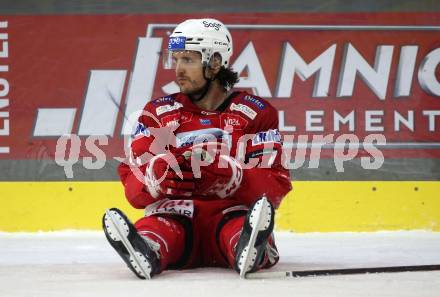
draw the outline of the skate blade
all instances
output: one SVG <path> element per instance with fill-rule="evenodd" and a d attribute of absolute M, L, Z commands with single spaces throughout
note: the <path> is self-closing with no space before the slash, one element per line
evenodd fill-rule
<path fill-rule="evenodd" d="M 126 248 L 130 256 L 129 260 L 130 264 L 135 271 L 141 276 L 147 279 L 151 279 L 151 272 L 152 268 L 150 264 L 144 255 L 136 250 L 132 245 L 128 239 L 129 231 L 130 233 L 129 227 L 127 223 L 123 217 L 117 212 L 113 210 L 107 210 L 104 217 L 105 227 L 107 232 L 113 241 L 121 241 Z"/>
<path fill-rule="evenodd" d="M 254 206 L 250 218 L 249 223 L 252 228 L 250 239 L 248 244 L 243 250 L 240 257 L 240 261 L 238 265 L 240 272 L 240 277 L 244 278 L 247 272 L 251 270 L 256 260 L 257 254 L 257 250 L 255 247 L 255 243 L 258 236 L 259 232 L 264 231 L 268 229 L 271 223 L 272 219 L 272 209 L 268 200 L 264 197 L 258 201 Z"/>

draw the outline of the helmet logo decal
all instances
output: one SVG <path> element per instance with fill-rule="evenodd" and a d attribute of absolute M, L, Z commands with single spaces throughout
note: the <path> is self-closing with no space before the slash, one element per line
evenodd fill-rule
<path fill-rule="evenodd" d="M 219 31 L 221 26 L 222 26 L 221 24 L 214 22 L 203 21 L 203 25 L 208 28 L 211 27 L 215 28 L 216 31 Z"/>
<path fill-rule="evenodd" d="M 179 36 L 177 37 L 173 37 L 169 39 L 168 45 L 168 49 L 173 51 L 174 50 L 183 50 L 185 49 L 186 37 Z"/>

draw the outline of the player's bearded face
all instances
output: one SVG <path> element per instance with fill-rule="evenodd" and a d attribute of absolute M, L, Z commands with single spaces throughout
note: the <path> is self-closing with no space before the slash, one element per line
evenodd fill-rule
<path fill-rule="evenodd" d="M 203 87 L 205 86 L 206 82 L 203 75 L 203 68 L 200 53 L 193 51 L 182 51 L 173 53 L 173 62 L 175 65 L 176 76 L 176 80 L 181 92 L 188 95 L 195 95 L 203 91 Z"/>

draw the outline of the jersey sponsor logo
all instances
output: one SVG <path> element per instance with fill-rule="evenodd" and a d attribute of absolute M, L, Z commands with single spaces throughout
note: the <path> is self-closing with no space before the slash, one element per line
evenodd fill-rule
<path fill-rule="evenodd" d="M 173 120 L 168 122 L 167 121 L 166 126 L 179 126 L 179 121 L 177 120 Z"/>
<path fill-rule="evenodd" d="M 143 125 L 145 124 L 139 123 L 138 124 L 134 133 L 132 136 L 132 138 L 134 138 L 140 135 L 142 135 L 148 137 L 150 136 L 150 130 Z"/>
<path fill-rule="evenodd" d="M 227 118 L 224 120 L 224 124 L 227 125 L 233 126 L 236 127 L 240 127 L 241 125 L 240 121 L 236 118 Z"/>
<path fill-rule="evenodd" d="M 175 113 L 175 114 L 168 115 L 161 118 L 161 123 L 163 126 L 178 125 L 179 125 L 179 117 L 180 119 L 179 113 Z"/>
<path fill-rule="evenodd" d="M 200 119 L 200 123 L 203 125 L 212 125 L 212 123 L 210 119 Z"/>
<path fill-rule="evenodd" d="M 172 105 L 166 105 L 160 106 L 156 108 L 156 113 L 158 116 L 165 113 L 175 110 L 176 110 L 183 107 L 182 103 L 176 102 Z"/>
<path fill-rule="evenodd" d="M 180 112 L 176 112 L 169 115 L 163 116 L 160 120 L 162 125 L 165 126 L 175 125 L 179 125 L 183 123 L 190 122 L 192 119 L 193 115 L 191 112 L 185 111 L 178 111 Z"/>
<path fill-rule="evenodd" d="M 232 103 L 230 107 L 230 109 L 234 111 L 235 110 L 240 112 L 244 114 L 248 117 L 253 120 L 256 117 L 257 113 L 251 108 L 243 104 L 238 104 Z"/>
<path fill-rule="evenodd" d="M 266 106 L 262 101 L 252 96 L 248 95 L 247 94 L 244 98 L 244 100 L 252 103 L 258 107 L 258 109 L 263 110 Z"/>
<path fill-rule="evenodd" d="M 202 109 L 201 114 L 206 115 L 213 115 L 218 114 L 216 112 L 212 112 L 204 111 Z"/>
<path fill-rule="evenodd" d="M 253 146 L 265 143 L 272 142 L 277 143 L 281 143 L 281 136 L 278 130 L 279 129 L 271 129 L 269 130 L 256 133 L 252 140 L 252 144 Z"/>
<path fill-rule="evenodd" d="M 229 139 L 230 135 L 221 129 L 217 128 L 209 128 L 207 129 L 203 129 L 186 132 L 176 133 L 176 146 L 179 147 L 192 146 L 196 142 L 198 143 L 203 142 L 207 142 L 220 141 L 227 136 Z"/>
<path fill-rule="evenodd" d="M 166 103 L 171 102 L 175 99 L 171 96 L 164 96 L 166 97 L 162 97 L 152 101 L 152 104 L 156 106 L 162 103 Z"/>
<path fill-rule="evenodd" d="M 239 130 L 243 129 L 247 126 L 248 122 L 248 121 L 239 115 L 230 113 L 222 113 L 220 117 L 221 122 L 225 125 L 223 126 L 231 126 L 235 129 L 233 130 Z"/>
<path fill-rule="evenodd" d="M 182 215 L 187 217 L 192 218 L 194 213 L 194 204 L 192 200 L 175 200 L 163 199 L 149 205 L 145 209 L 145 216 L 149 216 L 159 214 L 169 214 Z"/>
<path fill-rule="evenodd" d="M 259 150 L 253 151 L 246 154 L 245 157 L 245 163 L 249 162 L 249 159 L 261 157 L 265 155 L 270 155 L 274 154 L 275 157 L 278 152 L 279 151 L 272 149 L 261 149 Z"/>

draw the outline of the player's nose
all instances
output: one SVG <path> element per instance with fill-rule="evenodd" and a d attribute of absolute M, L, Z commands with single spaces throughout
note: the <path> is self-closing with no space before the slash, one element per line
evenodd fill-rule
<path fill-rule="evenodd" d="M 176 62 L 175 69 L 177 77 L 179 74 L 183 74 L 185 70 L 182 64 L 178 59 Z"/>

